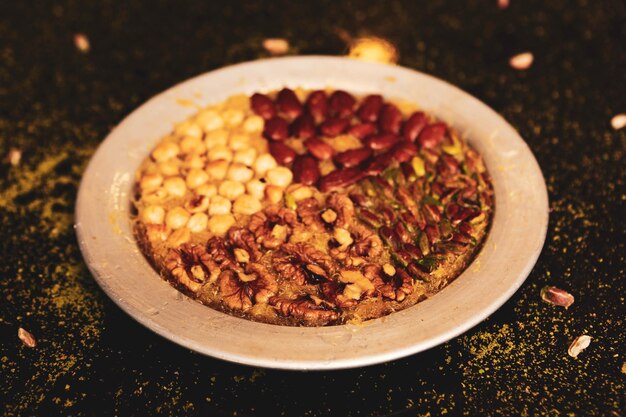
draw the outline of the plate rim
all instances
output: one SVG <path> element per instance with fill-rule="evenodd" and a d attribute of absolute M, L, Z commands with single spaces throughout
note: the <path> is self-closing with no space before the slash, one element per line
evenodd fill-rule
<path fill-rule="evenodd" d="M 320 55 L 306 55 L 264 59 L 244 62 L 223 67 L 197 75 L 181 82 L 153 96 L 123 118 L 106 136 L 92 156 L 83 174 L 77 196 L 75 210 L 75 227 L 80 249 L 89 270 L 99 285 L 114 303 L 135 320 L 161 336 L 182 346 L 215 358 L 252 366 L 260 366 L 269 368 L 299 370 L 320 370 L 341 369 L 372 365 L 411 355 L 434 347 L 462 334 L 486 319 L 508 301 L 526 280 L 542 252 L 548 230 L 549 206 L 547 187 L 540 167 L 530 148 L 517 131 L 498 113 L 485 103 L 456 86 L 436 77 L 413 69 L 392 65 L 365 63 L 346 58 Z M 105 151 L 105 146 L 123 126 L 125 121 L 140 114 L 143 109 L 169 95 L 182 86 L 193 83 L 208 76 L 226 72 L 238 68 L 264 63 L 294 61 L 358 62 L 357 66 L 365 64 L 398 71 L 414 73 L 452 89 L 482 106 L 500 121 L 513 131 L 529 155 L 532 168 L 539 174 L 543 186 L 541 190 L 536 190 L 545 209 L 545 216 L 539 220 L 541 234 L 535 237 L 540 242 L 538 250 L 527 258 L 526 263 L 506 291 L 501 292 L 487 307 L 447 331 L 420 343 L 370 355 L 364 354 L 357 357 L 332 360 L 299 360 L 253 357 L 236 353 L 212 350 L 194 340 L 174 334 L 145 312 L 139 310 L 129 303 L 109 285 L 102 267 L 91 262 L 91 250 L 84 213 L 86 203 L 86 183 L 85 179 L 94 168 L 95 162 Z M 253 323 L 260 326 L 282 327 L 261 323 Z M 496 213 L 498 213 L 498 205 L 496 201 Z M 466 269 L 470 268 L 475 260 Z"/>

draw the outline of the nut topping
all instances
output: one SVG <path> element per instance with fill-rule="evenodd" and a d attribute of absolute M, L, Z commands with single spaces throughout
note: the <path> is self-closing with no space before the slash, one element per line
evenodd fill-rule
<path fill-rule="evenodd" d="M 543 301 L 554 305 L 561 306 L 565 307 L 566 309 L 574 303 L 574 296 L 567 292 L 556 287 L 546 286 L 541 289 L 540 295 Z"/>
<path fill-rule="evenodd" d="M 591 341 L 591 337 L 587 335 L 583 335 L 576 338 L 568 348 L 568 352 L 569 356 L 575 358 L 584 350 L 590 345 Z"/>
<path fill-rule="evenodd" d="M 252 307 L 254 303 L 266 303 L 278 290 L 278 286 L 272 275 L 260 264 L 249 264 L 245 273 L 231 270 L 227 270 L 221 273 L 218 278 L 219 290 L 221 294 L 225 305 L 232 309 L 245 311 Z"/>
<path fill-rule="evenodd" d="M 342 90 L 309 92 L 285 88 L 272 93 L 234 96 L 222 104 L 208 107 L 177 126 L 153 151 L 137 173 L 137 231 L 143 246 L 171 281 L 207 305 L 254 320 L 293 325 L 322 325 L 374 318 L 411 305 L 439 291 L 465 267 L 484 240 L 494 208 L 494 191 L 482 158 L 447 125 L 403 103 L 393 103 L 376 94 L 358 98 Z M 542 300 L 568 308 L 574 300 L 570 294 L 551 286 L 541 290 Z"/>
<path fill-rule="evenodd" d="M 318 305 L 314 302 L 304 297 L 292 300 L 276 296 L 269 300 L 270 304 L 276 307 L 282 315 L 291 317 L 320 325 L 326 324 L 330 322 L 338 319 L 338 314 L 334 311 L 326 309 L 323 305 Z"/>
<path fill-rule="evenodd" d="M 33 335 L 28 331 L 20 327 L 18 330 L 18 337 L 26 347 L 32 348 L 36 347 L 37 342 Z"/>
<path fill-rule="evenodd" d="M 193 292 L 196 292 L 205 284 L 214 282 L 221 270 L 202 246 L 191 244 L 185 244 L 177 249 L 170 249 L 165 262 L 166 267 L 177 282 Z"/>

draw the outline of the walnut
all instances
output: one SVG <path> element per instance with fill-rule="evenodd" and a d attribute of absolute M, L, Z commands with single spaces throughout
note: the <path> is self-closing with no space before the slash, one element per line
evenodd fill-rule
<path fill-rule="evenodd" d="M 354 236 L 354 242 L 349 249 L 350 254 L 354 256 L 361 256 L 375 258 L 379 257 L 383 251 L 383 245 L 380 238 L 376 232 L 360 224 L 355 224 L 351 229 L 352 233 Z"/>
<path fill-rule="evenodd" d="M 256 303 L 267 303 L 270 298 L 278 291 L 278 286 L 274 278 L 262 265 L 255 263 L 249 263 L 245 271 L 239 271 L 227 270 L 221 273 L 218 278 L 220 292 L 225 305 L 231 309 L 245 311 L 252 307 Z"/>
<path fill-rule="evenodd" d="M 244 228 L 238 227 L 231 227 L 228 232 L 227 237 L 229 241 L 235 246 L 239 248 L 244 249 L 248 254 L 252 262 L 256 262 L 261 258 L 262 254 L 257 243 L 253 234 L 248 230 Z"/>
<path fill-rule="evenodd" d="M 306 263 L 300 258 L 291 254 L 285 253 L 280 253 L 275 256 L 273 260 L 274 269 L 285 279 L 291 280 L 299 285 L 312 284 L 316 284 L 331 279 L 328 273 L 325 269 L 314 263 Z"/>
<path fill-rule="evenodd" d="M 346 228 L 353 223 L 355 216 L 355 212 L 354 205 L 352 201 L 347 195 L 336 193 L 332 193 L 327 199 L 327 203 L 329 207 L 333 209 L 337 214 L 337 218 L 334 225 L 337 227 Z"/>
<path fill-rule="evenodd" d="M 211 257 L 212 260 L 217 263 L 222 270 L 227 269 L 239 270 L 240 269 L 233 255 L 226 245 L 226 243 L 223 238 L 213 237 L 207 243 L 207 251 Z"/>
<path fill-rule="evenodd" d="M 388 269 L 389 273 L 393 272 L 393 275 L 390 275 L 384 271 L 379 265 L 369 264 L 364 267 L 362 271 L 366 278 L 371 281 L 378 292 L 385 298 L 398 301 L 399 302 L 403 301 L 407 296 L 413 292 L 413 280 L 409 274 L 402 269 L 396 269 L 392 271 Z"/>
<path fill-rule="evenodd" d="M 291 255 L 284 253 L 276 255 L 273 259 L 273 266 L 277 273 L 283 278 L 288 280 L 292 280 L 299 285 L 303 285 L 307 283 L 308 277 L 301 263 Z"/>
<path fill-rule="evenodd" d="M 263 265 L 256 263 L 250 263 L 246 269 L 246 273 L 256 275 L 256 280 L 251 284 L 256 291 L 255 300 L 258 303 L 267 303 L 270 297 L 278 292 L 278 285 L 274 276 Z"/>
<path fill-rule="evenodd" d="M 317 200 L 313 197 L 311 197 L 298 202 L 297 209 L 297 214 L 306 228 L 315 231 L 324 231 L 324 225 L 320 219 L 320 215 L 321 209 Z"/>
<path fill-rule="evenodd" d="M 292 210 L 274 205 L 267 208 L 265 211 L 256 213 L 251 216 L 248 228 L 253 233 L 257 243 L 260 243 L 265 249 L 275 249 L 285 242 L 290 235 L 296 230 L 302 227 L 298 220 L 296 213 Z"/>
<path fill-rule="evenodd" d="M 218 265 L 211 259 L 211 257 L 202 246 L 191 244 L 185 244 L 177 249 L 170 249 L 165 260 L 165 266 L 175 280 L 190 290 L 196 292 L 205 285 L 212 283 L 216 280 L 220 272 Z"/>
<path fill-rule="evenodd" d="M 317 283 L 323 280 L 329 280 L 336 274 L 337 266 L 333 259 L 328 255 L 317 249 L 313 245 L 303 242 L 297 243 L 287 243 L 282 246 L 281 253 L 275 257 L 274 267 L 282 277 L 293 280 L 301 286 L 307 282 Z"/>
<path fill-rule="evenodd" d="M 334 305 L 340 308 L 349 308 L 355 306 L 359 301 L 349 296 L 352 294 L 344 295 L 344 292 L 349 284 L 334 282 L 323 282 L 320 287 L 325 300 Z"/>
<path fill-rule="evenodd" d="M 322 325 L 337 320 L 339 316 L 337 312 L 330 310 L 323 304 L 318 304 L 311 300 L 305 297 L 301 297 L 293 300 L 281 297 L 275 296 L 268 301 L 271 305 L 275 306 L 282 315 L 291 317 L 309 322 L 309 324 Z"/>

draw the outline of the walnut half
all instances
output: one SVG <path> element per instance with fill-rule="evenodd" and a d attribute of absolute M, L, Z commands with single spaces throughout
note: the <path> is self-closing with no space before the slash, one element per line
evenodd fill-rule
<path fill-rule="evenodd" d="M 275 296 L 269 299 L 269 303 L 277 308 L 282 315 L 295 318 L 313 324 L 323 325 L 338 319 L 338 313 L 328 309 L 322 305 L 319 305 L 305 297 L 295 299 L 291 299 Z"/>
<path fill-rule="evenodd" d="M 270 298 L 278 291 L 278 286 L 274 278 L 261 264 L 251 263 L 247 265 L 245 272 L 239 271 L 227 270 L 221 273 L 218 278 L 219 288 L 225 305 L 231 309 L 245 311 L 249 309 L 256 303 L 267 303 Z"/>
<path fill-rule="evenodd" d="M 401 302 L 414 290 L 412 277 L 402 269 L 396 269 L 384 271 L 379 265 L 370 264 L 364 267 L 362 271 L 366 278 L 371 281 L 378 292 L 385 298 Z"/>
<path fill-rule="evenodd" d="M 212 283 L 216 280 L 220 272 L 220 269 L 207 252 L 204 247 L 192 244 L 185 244 L 176 249 L 170 249 L 165 260 L 165 266 L 175 280 L 193 292 L 196 292 L 205 285 Z"/>

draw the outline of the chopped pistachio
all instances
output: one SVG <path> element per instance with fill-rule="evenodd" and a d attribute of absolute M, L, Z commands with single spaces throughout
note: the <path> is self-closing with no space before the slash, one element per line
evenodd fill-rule
<path fill-rule="evenodd" d="M 424 161 L 421 157 L 416 156 L 411 160 L 411 164 L 415 173 L 417 177 L 421 177 L 425 175 L 426 171 L 425 170 L 425 166 Z"/>

